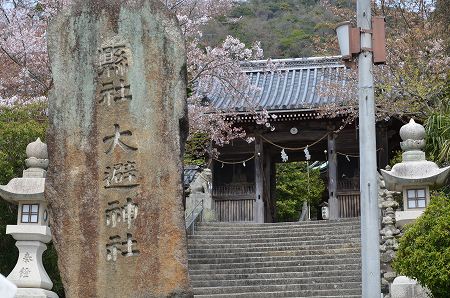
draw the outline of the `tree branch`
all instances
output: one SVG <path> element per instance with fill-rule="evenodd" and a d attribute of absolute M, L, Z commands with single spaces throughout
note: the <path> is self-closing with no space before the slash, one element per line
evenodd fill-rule
<path fill-rule="evenodd" d="M 23 64 L 19 61 L 5 49 L 4 48 L 3 46 L 0 46 L 0 48 L 5 55 L 18 66 L 26 69 L 32 79 L 34 80 L 40 85 L 45 88 L 46 92 L 49 88 L 49 86 L 47 86 L 47 84 L 39 78 L 39 76 L 34 73 L 27 68 L 25 68 Z"/>

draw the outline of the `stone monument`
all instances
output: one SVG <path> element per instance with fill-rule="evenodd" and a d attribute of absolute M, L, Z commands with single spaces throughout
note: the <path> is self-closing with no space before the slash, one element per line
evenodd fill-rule
<path fill-rule="evenodd" d="M 52 217 L 51 227 L 59 259 L 58 263 L 67 297 L 192 297 L 187 266 L 187 253 L 182 201 L 183 195 L 181 158 L 187 131 L 186 108 L 186 62 L 184 39 L 175 16 L 158 0 L 76 0 L 71 8 L 54 19 L 48 31 L 48 44 L 54 87 L 49 97 L 49 125 L 48 140 L 50 162 L 46 191 Z"/>
<path fill-rule="evenodd" d="M 17 286 L 16 298 L 26 298 L 30 297 L 43 298 L 55 298 L 59 297 L 55 293 L 51 291 L 53 284 L 45 270 L 42 263 L 42 254 L 47 248 L 46 244 L 52 240 L 50 229 L 48 225 L 49 219 L 49 215 L 44 195 L 46 176 L 46 171 L 49 161 L 48 162 L 47 146 L 38 138 L 36 141 L 29 144 L 26 149 L 27 158 L 25 162 L 28 169 L 24 170 L 22 178 L 14 178 L 5 186 L 0 186 L 0 197 L 10 202 L 18 205 L 18 214 L 17 225 L 8 225 L 6 229 L 6 233 L 12 235 L 16 242 L 19 253 L 17 264 L 7 278 Z"/>

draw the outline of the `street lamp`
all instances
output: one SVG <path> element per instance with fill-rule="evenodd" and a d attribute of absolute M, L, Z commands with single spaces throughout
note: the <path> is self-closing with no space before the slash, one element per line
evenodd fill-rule
<path fill-rule="evenodd" d="M 341 53 L 343 59 L 349 59 L 352 57 L 352 53 L 350 51 L 350 42 L 351 28 L 351 23 L 350 21 L 346 21 L 337 25 L 335 30 L 336 30 L 339 46 Z"/>
<path fill-rule="evenodd" d="M 358 57 L 358 90 L 359 112 L 359 137 L 360 159 L 361 229 L 362 280 L 362 298 L 379 298 L 381 294 L 379 235 L 378 184 L 376 156 L 375 110 L 373 80 L 373 63 L 385 63 L 384 28 L 384 18 L 376 17 L 372 19 L 371 12 L 370 0 L 357 0 L 357 28 L 353 28 L 349 22 L 340 23 L 336 29 L 344 62 L 347 66 L 356 67 L 353 57 Z"/>

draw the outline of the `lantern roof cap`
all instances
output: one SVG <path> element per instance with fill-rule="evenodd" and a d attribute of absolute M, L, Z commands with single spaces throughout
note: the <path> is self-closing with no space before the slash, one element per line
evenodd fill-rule
<path fill-rule="evenodd" d="M 406 186 L 425 186 L 440 185 L 444 184 L 450 172 L 450 167 L 439 168 L 437 164 L 431 161 L 426 160 L 425 154 L 422 150 L 425 146 L 425 129 L 422 125 L 417 123 L 411 118 L 408 124 L 401 127 L 400 131 L 400 135 L 403 141 L 400 144 L 403 151 L 402 158 L 402 162 L 395 164 L 391 170 L 381 170 L 381 172 L 386 184 L 386 188 L 390 190 L 401 191 Z"/>

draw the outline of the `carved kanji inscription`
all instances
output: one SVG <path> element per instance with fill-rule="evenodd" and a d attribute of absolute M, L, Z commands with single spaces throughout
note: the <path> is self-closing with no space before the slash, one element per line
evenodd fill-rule
<path fill-rule="evenodd" d="M 131 161 L 125 161 L 127 162 L 114 164 L 111 166 L 107 166 L 104 174 L 105 174 L 104 178 L 105 188 L 133 187 L 139 185 L 137 182 L 137 176 L 138 172 L 136 168 L 136 163 Z"/>
<path fill-rule="evenodd" d="M 117 146 L 125 152 L 135 151 L 138 149 L 137 148 L 133 146 L 126 143 L 123 139 L 126 137 L 132 136 L 132 132 L 129 130 L 125 130 L 121 131 L 120 129 L 120 125 L 118 124 L 114 124 L 114 134 L 110 135 L 107 136 L 103 138 L 103 143 L 107 144 L 107 148 L 104 152 L 108 154 L 111 153 Z"/>

